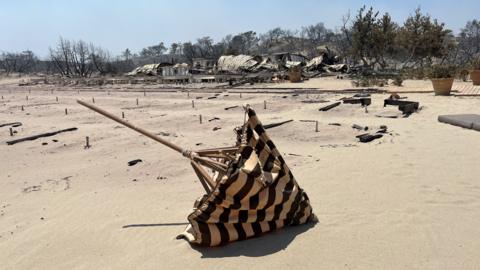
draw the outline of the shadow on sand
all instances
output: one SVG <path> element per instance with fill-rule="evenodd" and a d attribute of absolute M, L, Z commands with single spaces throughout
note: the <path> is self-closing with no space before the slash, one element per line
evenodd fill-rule
<path fill-rule="evenodd" d="M 280 251 L 287 248 L 288 245 L 294 240 L 296 236 L 302 234 L 315 226 L 317 222 L 311 222 L 301 225 L 288 227 L 269 233 L 267 233 L 259 237 L 248 239 L 243 241 L 235 242 L 219 247 L 204 247 L 193 245 L 191 247 L 202 254 L 201 258 L 218 258 L 242 256 L 253 257 L 259 257 L 269 255 Z"/>

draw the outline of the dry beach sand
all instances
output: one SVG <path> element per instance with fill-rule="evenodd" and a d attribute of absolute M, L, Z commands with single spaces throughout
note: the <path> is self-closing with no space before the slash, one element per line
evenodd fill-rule
<path fill-rule="evenodd" d="M 423 109 L 407 118 L 390 119 L 374 117 L 376 113 L 398 110 L 393 107 L 383 108 L 383 101 L 389 94 L 373 94 L 368 114 L 358 105 L 342 105 L 327 112 L 317 111 L 327 103 L 302 103 L 303 99 L 334 101 L 351 94 L 317 92 L 309 95 L 243 93 L 242 99 L 233 90 L 224 92 L 215 99 L 206 99 L 214 93 L 192 92 L 189 99 L 185 92 L 153 93 L 114 91 L 93 91 L 57 88 L 52 94 L 48 86 L 20 87 L 9 81 L 0 85 L 0 124 L 18 121 L 24 123 L 11 138 L 8 127 L 0 127 L 0 269 L 364 269 L 480 269 L 480 133 L 437 122 L 438 114 L 480 113 L 480 97 L 436 97 L 431 93 L 407 93 L 409 100 L 419 101 Z M 187 160 L 174 151 L 77 104 L 76 98 L 91 102 L 94 96 L 96 105 L 120 116 L 123 111 L 126 119 L 180 145 L 193 149 L 228 146 L 236 140 L 232 129 L 244 122 L 241 107 L 225 111 L 225 107 L 250 103 L 264 124 L 294 119 L 291 123 L 269 130 L 270 135 L 284 155 L 300 185 L 309 196 L 319 223 L 283 229 L 261 237 L 216 248 L 191 247 L 186 241 L 174 239 L 184 228 L 195 199 L 202 195 L 203 190 Z M 360 133 L 350 127 L 354 124 L 375 127 L 386 124 L 390 131 L 382 138 L 366 144 L 359 143 L 355 137 Z M 8 146 L 5 142 L 12 139 L 72 127 L 79 130 Z M 329 82 L 328 88 L 344 89 L 346 82 Z M 315 132 L 315 124 L 299 120 L 319 120 L 319 133 Z M 142 163 L 129 167 L 127 162 L 134 159 L 143 159 Z M 86 135 L 90 137 L 91 148 L 84 149 Z M 263 109 L 263 101 L 267 100 L 267 110 Z M 214 116 L 221 119 L 209 122 Z M 203 125 L 198 119 L 201 113 Z"/>

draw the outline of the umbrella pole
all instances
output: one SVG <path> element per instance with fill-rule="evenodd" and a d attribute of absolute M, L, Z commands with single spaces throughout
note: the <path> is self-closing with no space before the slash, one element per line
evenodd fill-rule
<path fill-rule="evenodd" d="M 227 173 L 228 165 L 224 163 L 211 159 L 216 158 L 227 159 L 231 161 L 233 160 L 232 154 L 238 150 L 238 147 L 229 147 L 213 149 L 200 150 L 199 153 L 187 150 L 160 137 L 142 128 L 136 126 L 94 105 L 78 100 L 76 102 L 100 114 L 134 130 L 168 147 L 180 153 L 191 160 L 191 164 L 201 183 L 208 194 L 215 187 L 216 182 L 205 170 L 201 165 L 207 167 L 224 175 Z"/>

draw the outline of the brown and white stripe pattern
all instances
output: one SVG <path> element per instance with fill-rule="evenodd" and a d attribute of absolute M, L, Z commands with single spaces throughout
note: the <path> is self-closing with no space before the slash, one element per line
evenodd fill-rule
<path fill-rule="evenodd" d="M 244 129 L 247 143 L 240 146 L 237 160 L 230 165 L 227 176 L 220 180 L 213 191 L 199 200 L 193 213 L 188 216 L 190 224 L 180 238 L 186 238 L 189 242 L 209 246 L 215 246 L 260 235 L 285 226 L 305 223 L 313 217 L 312 210 L 307 195 L 298 185 L 294 177 L 274 143 L 270 139 L 258 118 L 252 109 L 248 109 L 249 118 Z"/>

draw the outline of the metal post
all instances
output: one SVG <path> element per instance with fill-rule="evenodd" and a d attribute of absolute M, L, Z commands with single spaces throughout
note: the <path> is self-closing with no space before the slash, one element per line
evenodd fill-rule
<path fill-rule="evenodd" d="M 200 114 L 199 117 L 199 121 L 201 125 L 202 123 L 202 115 Z"/>
<path fill-rule="evenodd" d="M 315 132 L 319 132 L 318 123 L 318 121 L 314 121 L 316 122 Z"/>

